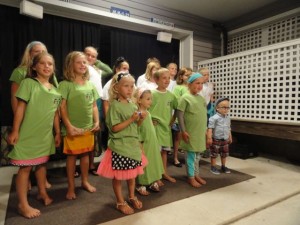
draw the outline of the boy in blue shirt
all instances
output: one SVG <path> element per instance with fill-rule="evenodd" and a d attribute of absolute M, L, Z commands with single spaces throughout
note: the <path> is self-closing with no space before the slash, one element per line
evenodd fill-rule
<path fill-rule="evenodd" d="M 219 153 L 220 154 L 222 167 L 220 168 L 224 173 L 228 174 L 232 172 L 226 167 L 226 159 L 229 153 L 229 146 L 232 142 L 231 127 L 230 118 L 228 114 L 230 107 L 229 108 L 230 103 L 229 98 L 224 97 L 217 100 L 215 104 L 216 110 L 217 111 L 215 115 L 209 118 L 208 128 L 207 135 L 207 145 L 210 146 L 211 158 L 211 172 L 216 175 L 220 175 L 220 171 L 216 167 L 216 159 Z"/>

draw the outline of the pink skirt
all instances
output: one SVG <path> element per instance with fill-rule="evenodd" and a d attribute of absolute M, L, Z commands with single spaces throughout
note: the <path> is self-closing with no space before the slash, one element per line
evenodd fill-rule
<path fill-rule="evenodd" d="M 48 162 L 50 157 L 48 156 L 44 156 L 37 158 L 33 159 L 23 160 L 11 159 L 10 162 L 12 165 L 17 166 L 34 166 L 43 164 Z"/>
<path fill-rule="evenodd" d="M 127 180 L 135 178 L 139 175 L 143 174 L 144 173 L 143 169 L 148 163 L 147 159 L 143 153 L 142 156 L 142 166 L 136 167 L 135 169 L 121 170 L 113 170 L 112 167 L 112 151 L 108 148 L 105 152 L 104 156 L 97 170 L 97 173 L 102 176 L 110 179 L 123 180 Z"/>

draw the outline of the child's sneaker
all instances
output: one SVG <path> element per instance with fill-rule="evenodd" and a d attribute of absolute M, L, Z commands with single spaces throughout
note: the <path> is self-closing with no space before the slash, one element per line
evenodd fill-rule
<path fill-rule="evenodd" d="M 211 165 L 211 169 L 210 172 L 216 175 L 219 175 L 220 173 L 220 172 L 216 167 L 212 166 Z"/>
<path fill-rule="evenodd" d="M 224 173 L 229 174 L 232 172 L 225 166 L 221 166 L 223 167 L 221 168 Z"/>

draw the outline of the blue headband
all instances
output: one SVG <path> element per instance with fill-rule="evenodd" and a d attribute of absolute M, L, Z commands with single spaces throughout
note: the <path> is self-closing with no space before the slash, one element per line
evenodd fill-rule
<path fill-rule="evenodd" d="M 197 73 L 192 74 L 190 77 L 189 77 L 187 82 L 190 83 L 191 83 L 197 79 L 203 76 L 201 75 L 203 74 Z"/>

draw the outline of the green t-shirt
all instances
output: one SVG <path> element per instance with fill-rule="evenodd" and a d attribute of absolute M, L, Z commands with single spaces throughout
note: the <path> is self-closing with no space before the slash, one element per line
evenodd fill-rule
<path fill-rule="evenodd" d="M 156 181 L 162 178 L 162 174 L 164 173 L 164 169 L 163 165 L 160 151 L 161 147 L 158 142 L 154 126 L 153 127 L 151 116 L 149 112 L 147 116 L 139 127 L 139 133 L 141 142 L 143 142 L 143 146 L 145 155 L 148 160 L 148 164 L 144 170 L 144 174 L 138 176 L 137 180 L 138 184 L 145 185 L 149 185 L 155 181 Z"/>
<path fill-rule="evenodd" d="M 176 97 L 178 99 L 179 101 L 179 99 L 183 94 L 188 93 L 188 87 L 185 85 L 176 85 L 174 89 L 173 88 L 173 93 Z"/>
<path fill-rule="evenodd" d="M 9 80 L 12 82 L 14 82 L 20 85 L 20 84 L 25 78 L 27 73 L 27 69 L 24 67 L 18 67 L 14 69 L 11 75 Z M 58 84 L 56 76 L 54 75 L 54 84 L 57 88 L 58 86 Z"/>
<path fill-rule="evenodd" d="M 62 81 L 59 85 L 59 91 L 61 94 L 63 99 L 67 100 L 67 110 L 69 119 L 72 125 L 78 128 L 87 129 L 91 129 L 93 126 L 93 104 L 99 97 L 99 96 L 95 87 L 90 81 L 86 81 L 84 85 L 80 85 L 73 82 L 67 81 Z M 66 134 L 66 130 L 63 125 L 61 133 L 64 137 Z"/>
<path fill-rule="evenodd" d="M 141 161 L 141 151 L 139 142 L 138 129 L 136 121 L 132 123 L 124 129 L 118 132 L 113 132 L 112 127 L 130 118 L 137 109 L 137 107 L 134 103 L 128 102 L 130 103 L 124 103 L 114 100 L 110 104 L 106 119 L 106 123 L 109 130 L 109 136 L 108 147 L 113 151 L 120 155 L 136 160 Z"/>
<path fill-rule="evenodd" d="M 182 140 L 180 142 L 180 149 L 196 152 L 200 152 L 206 150 L 206 138 L 207 112 L 205 99 L 199 95 L 191 95 L 190 93 L 186 93 L 180 98 L 177 109 L 184 113 L 184 122 L 186 130 L 189 135 L 189 143 L 187 143 Z"/>
<path fill-rule="evenodd" d="M 160 146 L 171 147 L 173 146 L 171 129 L 170 124 L 172 117 L 173 110 L 177 108 L 177 100 L 174 94 L 169 91 L 163 92 L 158 91 L 156 90 L 152 90 L 152 104 L 149 110 L 151 114 L 152 118 L 152 120 L 157 122 L 157 125 L 155 125 L 155 128 L 158 140 Z"/>
<path fill-rule="evenodd" d="M 53 122 L 55 114 L 61 100 L 61 96 L 54 87 L 50 90 L 46 89 L 43 85 L 40 84 L 38 80 L 30 78 L 25 78 L 21 83 L 16 95 L 17 98 L 26 102 L 27 104 L 23 120 L 19 132 L 19 138 L 17 143 L 9 155 L 10 158 L 19 160 L 32 159 L 44 156 L 48 156 L 55 153 L 55 146 L 53 132 Z"/>

